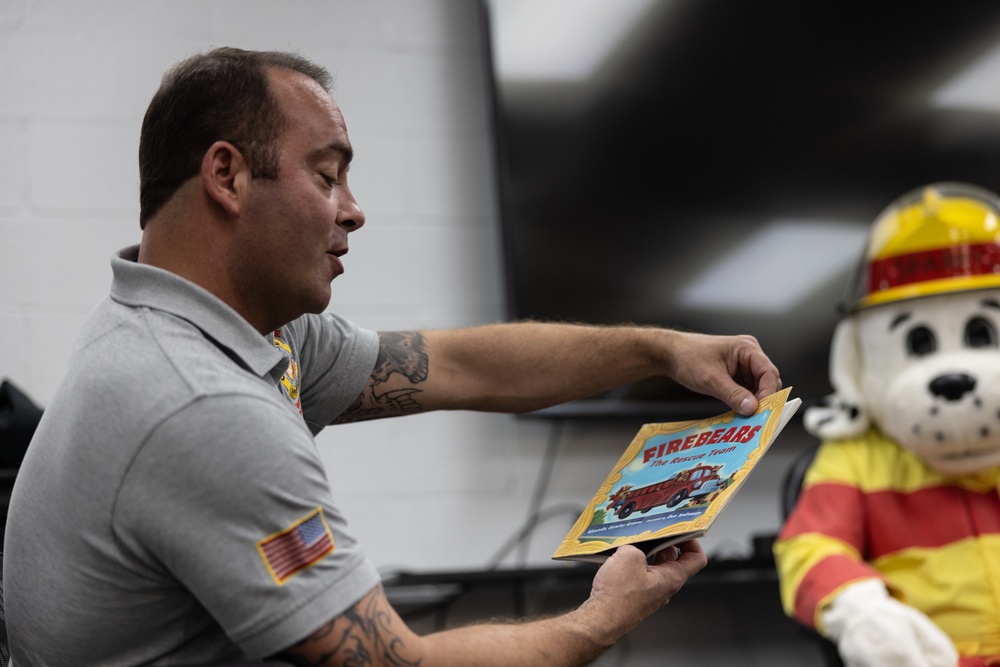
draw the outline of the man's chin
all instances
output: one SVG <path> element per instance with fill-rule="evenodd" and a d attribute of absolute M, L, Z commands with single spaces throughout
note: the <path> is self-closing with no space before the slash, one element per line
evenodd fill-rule
<path fill-rule="evenodd" d="M 304 311 L 307 313 L 314 314 L 322 314 L 329 308 L 332 297 L 332 291 L 328 288 L 324 293 L 317 295 L 317 297 L 308 304 L 308 308 Z"/>

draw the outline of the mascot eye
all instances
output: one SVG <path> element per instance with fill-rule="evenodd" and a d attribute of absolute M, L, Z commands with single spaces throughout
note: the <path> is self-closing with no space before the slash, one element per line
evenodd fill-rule
<path fill-rule="evenodd" d="M 918 326 L 910 330 L 907 335 L 907 351 L 912 356 L 923 356 L 932 353 L 936 350 L 936 339 L 932 331 L 926 327 L 922 326 Z"/>
<path fill-rule="evenodd" d="M 998 341 L 997 333 L 992 323 L 987 319 L 980 317 L 973 317 L 966 325 L 964 335 L 966 345 L 973 348 L 993 347 L 997 347 Z"/>

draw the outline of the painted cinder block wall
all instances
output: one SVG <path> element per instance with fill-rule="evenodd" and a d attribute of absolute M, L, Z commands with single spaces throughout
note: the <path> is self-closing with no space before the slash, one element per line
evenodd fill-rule
<path fill-rule="evenodd" d="M 504 320 L 502 267 L 488 91 L 477 3 L 467 0 L 306 0 L 289 4 L 259 0 L 88 0 L 1 0 L 0 5 L 0 328 L 6 333 L 0 349 L 0 376 L 12 380 L 44 407 L 54 393 L 81 322 L 110 286 L 110 254 L 139 240 L 136 157 L 140 118 L 164 71 L 178 59 L 214 46 L 296 50 L 328 67 L 337 77 L 336 93 L 357 153 L 350 180 L 369 221 L 351 240 L 345 275 L 335 281 L 332 308 L 372 329 L 443 328 Z M 526 545 L 510 552 L 503 564 L 549 564 L 551 552 L 640 425 L 630 420 L 565 422 L 457 412 L 432 414 L 329 428 L 317 439 L 337 498 L 372 557 L 383 571 L 473 569 L 487 566 L 535 508 L 553 514 L 539 525 Z M 804 438 L 793 423 L 703 544 L 716 557 L 747 554 L 752 536 L 778 530 L 778 487 L 785 469 Z M 556 456 L 540 503 L 535 503 L 548 452 Z"/>

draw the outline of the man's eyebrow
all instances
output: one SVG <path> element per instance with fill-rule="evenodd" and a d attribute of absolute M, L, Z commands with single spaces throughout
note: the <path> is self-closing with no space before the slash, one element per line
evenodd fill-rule
<path fill-rule="evenodd" d="M 349 166 L 353 159 L 354 153 L 350 145 L 339 142 L 334 142 L 312 152 L 311 157 L 314 159 L 322 159 L 328 157 L 339 156 L 345 167 Z"/>
<path fill-rule="evenodd" d="M 892 321 L 889 326 L 889 330 L 891 331 L 899 325 L 912 317 L 911 313 L 905 312 L 896 316 Z"/>

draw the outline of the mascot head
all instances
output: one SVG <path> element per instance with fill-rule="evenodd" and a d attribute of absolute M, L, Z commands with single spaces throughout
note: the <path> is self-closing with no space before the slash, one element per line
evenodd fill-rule
<path fill-rule="evenodd" d="M 944 475 L 966 475 L 1000 464 L 1000 198 L 984 189 L 960 183 L 935 183 L 910 192 L 890 204 L 873 223 L 863 260 L 845 305 L 845 315 L 834 332 L 829 371 L 834 392 L 823 404 L 805 411 L 805 427 L 815 436 L 825 439 L 859 436 L 873 425 L 921 458 L 932 469 Z"/>

